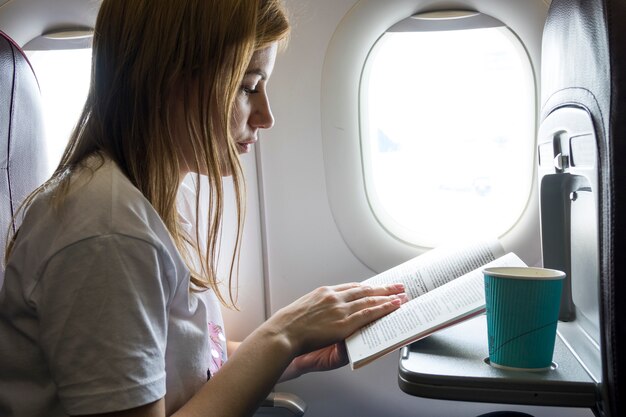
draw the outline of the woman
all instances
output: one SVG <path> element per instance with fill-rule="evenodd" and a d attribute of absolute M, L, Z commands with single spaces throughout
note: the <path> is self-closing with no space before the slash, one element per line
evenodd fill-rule
<path fill-rule="evenodd" d="M 217 416 L 251 415 L 276 382 L 312 371 L 333 369 L 347 363 L 341 340 L 360 327 L 396 309 L 406 299 L 402 286 L 372 287 L 350 284 L 318 289 L 279 311 L 241 343 L 225 343 L 219 305 L 233 303 L 233 297 L 221 295 L 215 273 L 223 207 L 222 177 L 232 175 L 236 191 L 240 238 L 243 219 L 244 186 L 238 154 L 248 152 L 257 140 L 258 130 L 273 126 L 266 90 L 278 47 L 288 36 L 289 25 L 279 0 L 103 0 L 96 24 L 93 49 L 92 83 L 86 105 L 61 162 L 53 176 L 27 199 L 23 225 L 8 247 L 5 284 L 0 295 L 0 415 Z M 189 173 L 206 174 L 210 185 L 208 232 L 205 239 L 197 227 L 181 218 L 176 207 L 181 180 Z M 231 261 L 231 279 L 235 274 L 239 244 Z"/>

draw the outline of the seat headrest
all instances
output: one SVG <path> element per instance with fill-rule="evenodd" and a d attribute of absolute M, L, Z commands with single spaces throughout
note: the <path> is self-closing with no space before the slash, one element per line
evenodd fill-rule
<path fill-rule="evenodd" d="M 26 56 L 19 46 L 7 35 L 0 31 L 0 260 L 0 288 L 4 278 L 4 252 L 8 230 L 14 231 L 18 224 L 13 223 L 13 217 L 26 196 L 44 181 L 48 171 L 39 86 L 34 72 Z"/>

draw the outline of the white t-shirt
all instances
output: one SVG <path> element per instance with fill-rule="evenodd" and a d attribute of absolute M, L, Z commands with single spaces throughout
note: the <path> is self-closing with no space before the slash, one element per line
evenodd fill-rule
<path fill-rule="evenodd" d="M 50 205 L 45 192 L 37 198 L 27 212 L 6 270 L 4 287 L 0 290 L 0 416 L 60 416 L 109 412 L 137 407 L 165 397 L 167 414 L 172 413 L 188 400 L 226 360 L 226 349 L 220 305 L 212 291 L 190 292 L 189 272 L 158 214 L 113 162 L 106 160 L 105 164 L 94 172 L 85 168 L 74 176 L 69 194 L 58 212 Z"/>

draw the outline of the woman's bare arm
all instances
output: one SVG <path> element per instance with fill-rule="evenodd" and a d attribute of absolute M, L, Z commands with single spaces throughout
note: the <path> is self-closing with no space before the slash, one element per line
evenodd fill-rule
<path fill-rule="evenodd" d="M 372 287 L 355 284 L 346 284 L 338 286 L 319 288 L 279 311 L 269 319 L 237 346 L 234 353 L 219 371 L 180 409 L 172 416 L 179 417 L 235 417 L 252 415 L 295 358 L 301 355 L 322 349 L 340 342 L 359 328 L 397 309 L 404 300 L 402 286 Z M 164 399 L 131 410 L 101 415 L 108 417 L 163 417 L 165 413 Z"/>

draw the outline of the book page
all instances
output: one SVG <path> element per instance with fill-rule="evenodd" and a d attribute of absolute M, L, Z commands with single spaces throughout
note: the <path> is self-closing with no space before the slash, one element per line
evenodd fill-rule
<path fill-rule="evenodd" d="M 346 344 L 352 368 L 355 369 L 383 355 L 429 335 L 436 331 L 484 312 L 485 305 L 483 269 L 487 267 L 498 266 L 525 266 L 524 262 L 512 252 L 497 259 L 479 266 L 467 273 L 440 286 L 435 289 L 404 304 L 399 309 L 384 317 L 366 326 L 348 338 Z"/>
<path fill-rule="evenodd" d="M 443 246 L 429 251 L 419 256 L 364 281 L 371 284 L 402 283 L 406 289 L 407 296 L 412 299 L 424 294 L 444 284 L 504 255 L 504 250 L 498 240 L 494 239 L 483 243 L 461 246 Z"/>

